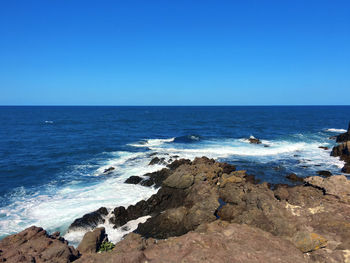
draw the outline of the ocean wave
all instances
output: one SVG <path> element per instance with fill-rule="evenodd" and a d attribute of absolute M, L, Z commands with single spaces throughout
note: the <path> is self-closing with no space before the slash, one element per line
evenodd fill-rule
<path fill-rule="evenodd" d="M 53 124 L 55 122 L 50 120 L 45 120 L 44 123 L 49 124 Z"/>
<path fill-rule="evenodd" d="M 150 139 L 143 141 L 141 141 L 137 143 L 128 144 L 129 146 L 138 147 L 148 147 L 159 146 L 165 143 L 169 143 L 174 141 L 175 139 L 175 137 L 171 138 L 165 139 Z"/>
<path fill-rule="evenodd" d="M 343 133 L 347 131 L 348 130 L 343 129 L 331 128 L 327 129 L 326 130 L 326 131 L 331 132 L 339 133 Z"/>
<path fill-rule="evenodd" d="M 177 143 L 188 143 L 197 142 L 201 140 L 201 137 L 198 135 L 188 135 L 184 136 L 176 137 L 173 141 Z"/>

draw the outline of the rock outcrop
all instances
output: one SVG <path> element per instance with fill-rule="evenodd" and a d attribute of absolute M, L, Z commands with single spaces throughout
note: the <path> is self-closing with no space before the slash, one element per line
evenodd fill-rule
<path fill-rule="evenodd" d="M 71 262 L 75 260 L 79 257 L 79 252 L 71 246 L 68 245 L 68 242 L 63 239 L 58 232 L 54 233 L 53 235 L 49 235 L 46 231 L 39 227 L 32 226 L 17 234 L 6 237 L 0 241 L 0 261 L 3 262 L 13 263 L 24 262 L 34 262 L 41 263 L 39 262 L 62 263 Z"/>
<path fill-rule="evenodd" d="M 331 152 L 331 156 L 338 157 L 346 163 L 342 169 L 343 174 L 344 173 L 350 173 L 350 122 L 349 124 L 348 131 L 344 133 L 337 136 L 336 137 L 336 141 L 341 144 L 339 144 L 334 147 L 333 148 Z"/>
<path fill-rule="evenodd" d="M 96 228 L 95 230 L 87 232 L 84 236 L 78 247 L 79 252 L 83 254 L 88 253 L 96 253 L 99 249 L 101 245 L 104 241 L 109 241 L 105 232 L 105 228 L 101 227 L 102 228 Z"/>
<path fill-rule="evenodd" d="M 127 207 L 119 206 L 114 209 L 109 220 L 115 227 L 123 226 L 129 221 L 145 216 L 149 216 L 146 222 L 140 223 L 134 233 L 130 233 L 109 252 L 96 254 L 99 247 L 106 238 L 103 228 L 87 233 L 78 248 L 83 255 L 77 262 L 252 262 L 346 262 L 350 249 L 350 182 L 344 175 L 325 177 L 317 176 L 299 179 L 296 175 L 289 178 L 298 181 L 299 185 L 271 185 L 267 183 L 257 184 L 254 178 L 243 171 L 237 170 L 234 165 L 218 162 L 203 156 L 194 160 L 177 160 L 162 170 L 145 176 L 152 180 L 152 185 L 160 185 L 159 191 L 148 199 Z M 103 208 L 77 219 L 70 228 L 83 227 L 93 228 L 108 214 L 107 209 Z"/>

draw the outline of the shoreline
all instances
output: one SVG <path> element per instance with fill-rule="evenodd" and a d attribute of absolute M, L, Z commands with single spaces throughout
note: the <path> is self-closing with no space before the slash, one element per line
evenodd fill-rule
<path fill-rule="evenodd" d="M 66 258 L 61 262 L 106 262 L 106 255 L 114 258 L 115 262 L 134 262 L 125 260 L 134 256 L 141 262 L 147 259 L 152 259 L 152 253 L 171 256 L 177 261 L 183 251 L 179 250 L 176 255 L 169 247 L 166 253 L 160 247 L 167 247 L 170 242 L 185 245 L 189 237 L 197 239 L 204 235 L 209 240 L 200 240 L 199 242 L 209 243 L 214 234 L 223 233 L 222 239 L 216 241 L 225 243 L 227 238 L 234 243 L 239 241 L 230 235 L 225 237 L 225 232 L 239 232 L 244 236 L 250 234 L 257 235 L 257 240 L 263 237 L 275 244 L 283 243 L 285 247 L 278 248 L 286 254 L 277 254 L 277 258 L 287 260 L 283 256 L 311 262 L 320 262 L 324 259 L 341 259 L 346 262 L 350 244 L 346 238 L 350 233 L 350 182 L 345 176 L 329 175 L 300 178 L 291 175 L 289 180 L 294 180 L 294 186 L 280 184 L 258 183 L 254 177 L 230 164 L 218 162 L 202 156 L 191 161 L 184 159 L 175 160 L 165 168 L 142 177 L 132 176 L 126 182 L 148 186 L 155 185 L 159 187 L 157 192 L 148 199 L 126 207 L 115 207 L 108 221 L 116 227 L 124 227 L 128 222 L 142 218 L 135 229 L 126 229 L 124 237 L 111 252 L 96 254 L 102 243 L 108 239 L 104 229 L 99 227 L 109 213 L 105 207 L 75 220 L 70 227 L 71 231 L 81 228 L 91 227 L 92 232 L 87 232 L 77 249 L 70 247 L 57 232 L 52 235 L 40 234 L 41 238 L 53 239 L 65 252 Z M 42 229 L 30 229 L 0 240 L 0 257 L 7 258 L 6 249 L 11 249 L 11 241 L 27 231 L 42 233 Z M 348 164 L 346 148 L 348 141 L 338 141 L 341 143 L 334 147 L 332 153 L 336 152 L 345 162 L 345 168 Z M 207 251 L 205 255 L 210 262 L 214 262 L 209 254 L 215 251 Z M 261 246 L 252 240 L 250 246 Z M 92 244 L 89 236 L 99 241 Z M 160 162 L 160 158 L 154 157 L 154 163 Z M 193 257 L 190 262 L 197 262 Z M 343 134 L 336 138 L 344 138 Z M 143 248 L 138 250 L 140 243 Z M 160 258 L 154 257 L 155 262 Z M 292 255 L 286 252 L 293 251 Z M 127 248 L 135 246 L 132 250 Z M 319 224 L 314 224 L 315 219 Z"/>

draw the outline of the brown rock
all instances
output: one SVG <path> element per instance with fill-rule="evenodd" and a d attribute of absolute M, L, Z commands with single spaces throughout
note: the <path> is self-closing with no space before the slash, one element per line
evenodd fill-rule
<path fill-rule="evenodd" d="M 293 241 L 297 248 L 304 252 L 304 253 L 314 251 L 327 246 L 327 240 L 323 237 L 315 233 L 305 232 L 299 232 L 293 237 Z"/>
<path fill-rule="evenodd" d="M 68 246 L 68 242 L 55 233 L 55 235 L 48 235 L 46 231 L 39 227 L 32 226 L 17 234 L 11 235 L 0 241 L 0 261 L 3 262 L 15 263 L 22 262 L 49 262 L 64 263 L 73 261 L 79 257 L 79 253 L 72 246 Z"/>
<path fill-rule="evenodd" d="M 291 173 L 285 177 L 287 178 L 287 179 L 294 182 L 303 182 L 304 180 L 304 178 L 300 177 L 298 177 L 295 173 Z"/>
<path fill-rule="evenodd" d="M 108 240 L 105 231 L 105 227 L 100 227 L 102 228 L 97 228 L 94 230 L 86 233 L 83 238 L 78 247 L 79 252 L 83 254 L 86 253 L 96 253 L 99 249 L 101 245 L 103 242 Z"/>

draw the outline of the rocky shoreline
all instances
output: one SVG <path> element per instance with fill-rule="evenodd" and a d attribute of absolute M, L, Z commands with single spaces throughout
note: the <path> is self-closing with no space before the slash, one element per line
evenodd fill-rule
<path fill-rule="evenodd" d="M 258 183 L 254 177 L 230 164 L 218 162 L 202 156 L 193 160 L 182 159 L 176 160 L 163 169 L 141 177 L 133 176 L 125 182 L 159 188 L 158 192 L 148 199 L 127 207 L 119 206 L 110 211 L 104 207 L 75 220 L 68 230 L 73 231 L 80 228 L 93 230 L 86 233 L 78 248 L 71 247 L 57 232 L 51 235 L 41 228 L 31 227 L 17 234 L 9 236 L 0 241 L 0 261 L 7 262 L 235 262 L 350 262 L 350 181 L 343 175 L 329 175 L 325 173 L 307 178 L 300 178 L 294 174 L 288 175 L 291 185 L 280 184 Z M 138 224 L 136 231 L 128 234 L 108 252 L 97 253 L 107 242 L 108 238 L 104 228 L 97 227 L 107 220 L 116 228 L 123 227 L 128 221 L 148 216 L 146 222 Z M 342 172 L 349 172 L 350 156 L 350 126 L 349 130 L 335 138 L 339 144 L 332 149 L 332 156 L 338 156 L 346 162 Z M 150 165 L 163 161 L 155 156 Z"/>

